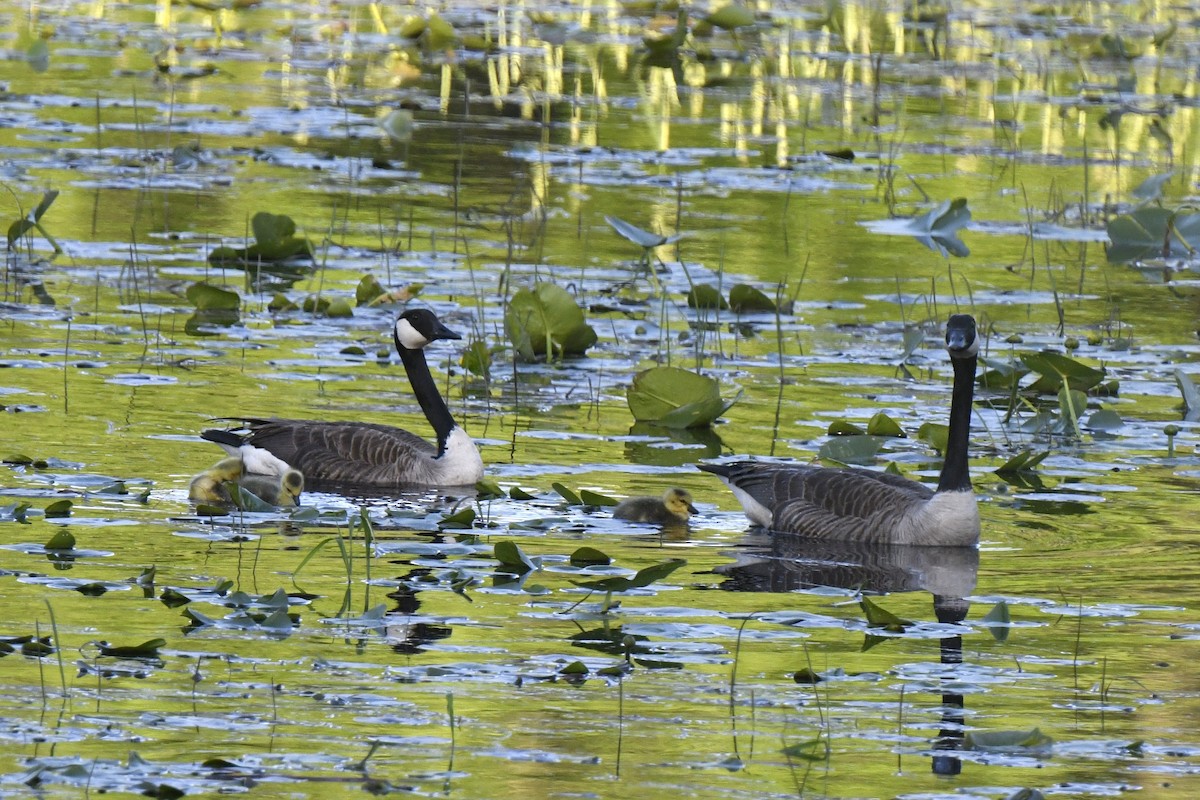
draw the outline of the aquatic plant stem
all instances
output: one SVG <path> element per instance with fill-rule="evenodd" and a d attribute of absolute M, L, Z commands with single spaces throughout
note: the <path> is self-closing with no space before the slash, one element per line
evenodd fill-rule
<path fill-rule="evenodd" d="M 63 406 L 64 416 L 69 415 L 69 382 L 68 378 L 69 372 L 68 365 L 70 348 L 71 330 L 73 316 L 68 315 L 67 320 L 66 336 L 64 346 L 63 369 Z"/>
<path fill-rule="evenodd" d="M 451 746 L 448 761 L 446 780 L 443 787 L 448 791 L 450 787 L 450 775 L 453 774 L 456 751 L 456 736 L 457 728 L 454 710 L 454 696 L 452 691 L 447 691 L 446 698 L 448 721 L 450 732 Z"/>
<path fill-rule="evenodd" d="M 618 677 L 618 728 L 617 743 L 615 763 L 615 777 L 620 777 L 623 747 L 624 700 L 624 681 L 622 677 Z M 629 657 L 627 651 L 627 663 Z"/>
<path fill-rule="evenodd" d="M 68 697 L 66 680 L 65 675 L 65 669 L 62 656 L 62 648 L 53 607 L 47 598 L 45 602 L 49 614 L 56 656 L 57 658 L 60 676 L 60 685 L 63 693 L 64 705 Z"/>

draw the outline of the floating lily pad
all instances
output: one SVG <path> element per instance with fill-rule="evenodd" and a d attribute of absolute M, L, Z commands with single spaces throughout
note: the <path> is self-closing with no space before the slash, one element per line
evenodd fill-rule
<path fill-rule="evenodd" d="M 604 220 L 616 230 L 618 234 L 639 246 L 647 249 L 676 242 L 683 237 L 679 235 L 665 236 L 647 231 L 614 216 L 605 215 Z"/>
<path fill-rule="evenodd" d="M 60 530 L 44 545 L 44 549 L 48 551 L 65 551 L 74 550 L 76 545 L 76 539 L 74 535 L 66 530 Z"/>
<path fill-rule="evenodd" d="M 627 391 L 627 401 L 634 418 L 641 422 L 652 422 L 670 428 L 688 428 L 709 426 L 739 399 L 727 401 L 721 399 L 718 380 L 682 368 L 659 366 L 638 373 Z"/>
<path fill-rule="evenodd" d="M 521 548 L 515 543 L 510 541 L 501 541 L 496 543 L 493 549 L 493 555 L 504 568 L 515 569 L 521 572 L 540 569 L 540 561 L 532 558 L 525 554 Z"/>
<path fill-rule="evenodd" d="M 312 259 L 314 254 L 311 242 L 306 238 L 295 236 L 296 228 L 294 221 L 287 215 L 279 215 L 260 211 L 250 220 L 255 243 L 244 249 L 225 247 L 217 247 L 210 253 L 209 261 L 213 263 L 228 263 L 233 265 L 262 262 L 277 263 L 299 258 Z"/>
<path fill-rule="evenodd" d="M 379 297 L 385 294 L 386 290 L 374 275 L 367 274 L 362 277 L 356 287 L 356 304 L 361 307 L 369 305 Z"/>
<path fill-rule="evenodd" d="M 554 482 L 550 485 L 558 494 L 566 500 L 569 505 L 582 505 L 582 501 L 578 494 L 560 482 Z"/>
<path fill-rule="evenodd" d="M 587 324 L 582 310 L 569 292 L 553 283 L 539 282 L 532 289 L 522 288 L 511 297 L 504 316 L 505 330 L 510 340 L 524 359 L 533 360 L 540 356 L 547 358 L 582 354 L 598 340 L 593 328 Z"/>
<path fill-rule="evenodd" d="M 1024 472 L 1032 472 L 1049 454 L 1049 450 L 1038 453 L 1028 450 L 1024 450 L 1009 459 L 994 471 L 1000 476 L 1015 475 Z"/>
<path fill-rule="evenodd" d="M 625 591 L 635 588 L 642 588 L 666 577 L 687 563 L 685 559 L 671 559 L 669 560 L 640 570 L 632 577 L 614 576 L 592 581 L 573 581 L 577 586 L 598 591 L 613 592 Z"/>
<path fill-rule="evenodd" d="M 868 432 L 861 427 L 844 419 L 837 419 L 830 423 L 827 429 L 827 434 L 831 436 L 859 436 L 864 435 Z"/>
<path fill-rule="evenodd" d="M 958 232 L 970 222 L 971 215 L 965 198 L 956 198 L 942 203 L 924 214 L 906 220 L 877 220 L 864 223 L 867 228 L 876 233 L 913 236 L 924 245 L 944 255 L 948 254 L 960 257 L 969 255 L 969 249 L 958 237 Z"/>
<path fill-rule="evenodd" d="M 713 12 L 704 18 L 707 22 L 716 27 L 730 30 L 755 24 L 755 16 L 749 9 L 737 3 L 729 3 Z"/>
<path fill-rule="evenodd" d="M 999 751 L 1044 751 L 1049 749 L 1053 743 L 1052 738 L 1042 733 L 1038 728 L 1026 731 L 967 731 L 964 738 L 964 746 L 970 750 Z"/>
<path fill-rule="evenodd" d="M 167 644 L 166 640 L 161 638 L 155 638 L 136 645 L 118 646 L 99 643 L 100 655 L 117 658 L 150 659 L 158 658 L 158 650 Z"/>
<path fill-rule="evenodd" d="M 898 423 L 885 413 L 881 411 L 875 414 L 868 422 L 867 433 L 873 436 L 878 436 L 898 438 L 905 438 L 906 435 Z"/>
<path fill-rule="evenodd" d="M 1116 217 L 1110 220 L 1107 226 L 1107 232 L 1110 243 L 1106 251 L 1108 262 L 1118 263 L 1147 258 L 1163 258 L 1191 254 L 1200 244 L 1200 213 L 1169 210 L 1153 204 L 1137 209 L 1129 214 Z"/>
<path fill-rule="evenodd" d="M 576 549 L 570 556 L 570 563 L 574 566 L 582 566 L 607 565 L 612 563 L 612 558 L 595 548 L 585 546 Z"/>
<path fill-rule="evenodd" d="M 1020 354 L 1020 360 L 1031 371 L 1036 373 L 1040 376 L 1029 388 L 1033 391 L 1045 394 L 1057 394 L 1065 378 L 1072 389 L 1084 392 L 1092 390 L 1102 382 L 1106 374 L 1104 369 L 1091 367 L 1069 357 L 1049 351 Z"/>
<path fill-rule="evenodd" d="M 45 517 L 50 518 L 58 518 L 69 517 L 74 503 L 68 499 L 61 499 L 50 504 L 45 508 L 44 513 Z"/>
<path fill-rule="evenodd" d="M 197 310 L 237 311 L 240 307 L 241 299 L 237 292 L 202 282 L 198 282 L 189 286 L 186 291 L 186 296 Z"/>
<path fill-rule="evenodd" d="M 618 505 L 619 501 L 616 499 L 600 493 L 585 489 L 579 490 L 579 498 L 583 505 L 597 507 L 612 507 Z"/>
<path fill-rule="evenodd" d="M 692 308 L 713 310 L 718 309 L 722 310 L 730 307 L 716 287 L 708 284 L 700 284 L 692 287 L 687 296 L 687 305 Z"/>
<path fill-rule="evenodd" d="M 1008 603 L 1002 599 L 984 616 L 982 621 L 986 625 L 996 641 L 1003 643 L 1008 639 L 1011 618 Z"/>
<path fill-rule="evenodd" d="M 859 603 L 866 617 L 867 623 L 870 627 L 880 627 L 890 632 L 901 632 L 913 625 L 913 621 L 901 618 L 875 603 L 865 596 Z"/>
<path fill-rule="evenodd" d="M 818 451 L 818 455 L 822 459 L 835 461 L 844 464 L 856 464 L 860 465 L 872 463 L 882 448 L 886 437 L 867 435 L 847 435 L 833 437 L 822 444 Z"/>
<path fill-rule="evenodd" d="M 729 294 L 729 308 L 737 313 L 746 313 L 763 312 L 774 313 L 777 307 L 775 301 L 759 289 L 748 284 L 741 283 L 731 287 Z"/>

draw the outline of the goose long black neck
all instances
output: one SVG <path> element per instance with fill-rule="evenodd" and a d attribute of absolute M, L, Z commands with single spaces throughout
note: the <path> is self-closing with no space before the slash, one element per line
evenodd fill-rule
<path fill-rule="evenodd" d="M 937 491 L 967 491 L 971 489 L 968 461 L 970 424 L 977 359 L 975 355 L 952 359 L 954 373 L 947 446 Z"/>
<path fill-rule="evenodd" d="M 405 348 L 397 338 L 395 344 L 414 393 L 427 419 L 434 430 L 437 437 L 439 457 L 445 451 L 447 439 L 456 424 L 430 372 L 423 350 Z"/>

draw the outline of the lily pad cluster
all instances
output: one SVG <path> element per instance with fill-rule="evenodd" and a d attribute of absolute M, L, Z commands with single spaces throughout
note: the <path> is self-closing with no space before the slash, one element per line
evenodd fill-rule
<path fill-rule="evenodd" d="M 296 223 L 287 215 L 260 211 L 251 218 L 251 228 L 255 241 L 246 248 L 234 248 L 226 246 L 214 248 L 208 257 L 211 263 L 232 266 L 280 265 L 298 259 L 311 261 L 314 257 L 313 246 L 307 238 L 296 236 Z"/>

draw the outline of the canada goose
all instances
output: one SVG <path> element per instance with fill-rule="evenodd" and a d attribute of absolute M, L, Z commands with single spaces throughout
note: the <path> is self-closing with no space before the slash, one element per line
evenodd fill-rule
<path fill-rule="evenodd" d="M 192 502 L 223 506 L 236 505 L 225 484 L 236 483 L 265 502 L 274 505 L 298 505 L 304 484 L 303 475 L 297 470 L 289 468 L 280 475 L 249 474 L 244 471 L 244 465 L 240 457 L 232 456 L 221 460 L 215 465 L 193 477 L 189 487 L 189 497 Z"/>
<path fill-rule="evenodd" d="M 455 423 L 428 368 L 423 348 L 435 340 L 462 338 L 442 324 L 433 312 L 426 309 L 411 309 L 402 313 L 394 325 L 394 341 L 414 394 L 437 436 L 437 447 L 407 430 L 379 424 L 343 421 L 330 422 L 287 419 L 236 418 L 244 422 L 244 431 L 206 430 L 200 435 L 243 459 L 250 473 L 280 474 L 290 466 L 300 470 L 309 484 L 382 489 L 392 489 L 406 485 L 441 486 L 473 486 L 483 475 L 483 463 L 474 441 Z"/>
<path fill-rule="evenodd" d="M 951 315 L 944 338 L 953 365 L 954 375 L 947 447 L 937 489 L 896 475 L 857 468 L 840 469 L 782 463 L 750 461 L 698 465 L 700 469 L 717 475 L 731 488 L 752 523 L 777 531 L 825 538 L 910 545 L 971 546 L 978 544 L 980 522 L 968 467 L 969 431 L 978 348 L 975 320 L 968 314 Z"/>
<path fill-rule="evenodd" d="M 670 488 L 660 497 L 634 497 L 623 500 L 613 509 L 613 518 L 662 525 L 679 525 L 688 523 L 690 515 L 698 512 L 693 505 L 690 493 L 685 490 L 677 488 Z"/>

